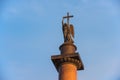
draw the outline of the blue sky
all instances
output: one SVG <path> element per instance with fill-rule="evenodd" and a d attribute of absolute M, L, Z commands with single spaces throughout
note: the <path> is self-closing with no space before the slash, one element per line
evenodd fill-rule
<path fill-rule="evenodd" d="M 59 54 L 59 47 L 63 42 L 63 36 L 62 32 L 61 23 L 62 17 L 66 15 L 67 12 L 71 12 L 69 13 L 75 16 L 69 21 L 74 25 L 75 31 L 75 43 L 78 49 L 77 52 L 79 52 L 85 67 L 85 71 L 78 71 L 78 80 L 120 80 L 120 36 L 119 38 L 120 32 L 120 0 L 68 0 L 59 0 L 61 1 L 52 0 L 0 0 L 0 80 L 58 80 L 58 74 L 52 63 L 50 59 L 51 55 L 55 55 Z"/>

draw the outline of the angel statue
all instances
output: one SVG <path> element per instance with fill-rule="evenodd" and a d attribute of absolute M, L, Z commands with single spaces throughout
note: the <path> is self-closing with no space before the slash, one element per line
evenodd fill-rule
<path fill-rule="evenodd" d="M 62 27 L 64 39 L 64 42 L 67 42 L 74 43 L 73 39 L 74 37 L 74 28 L 72 24 L 69 25 L 69 18 L 74 16 L 69 16 L 69 13 L 67 13 L 67 16 L 63 17 L 62 23 Z M 65 23 L 63 22 L 64 18 L 67 18 L 67 23 Z"/>

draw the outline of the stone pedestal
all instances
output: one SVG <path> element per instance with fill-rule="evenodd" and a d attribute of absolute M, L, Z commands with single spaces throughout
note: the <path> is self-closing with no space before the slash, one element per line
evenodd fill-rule
<path fill-rule="evenodd" d="M 79 54 L 75 52 L 77 50 L 76 46 L 72 43 L 70 43 L 66 42 L 62 44 L 59 48 L 60 49 L 61 55 L 57 55 L 51 56 L 52 61 L 56 68 L 56 69 L 59 73 L 59 80 L 77 80 L 77 70 L 83 70 L 84 68 L 81 60 Z"/>

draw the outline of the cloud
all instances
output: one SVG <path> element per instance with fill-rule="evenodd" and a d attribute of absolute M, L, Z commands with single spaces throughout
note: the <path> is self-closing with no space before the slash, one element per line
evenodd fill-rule
<path fill-rule="evenodd" d="M 97 1 L 93 0 L 88 0 L 90 1 L 86 0 L 85 1 L 84 5 L 80 6 L 79 4 L 76 8 L 80 7 L 78 8 L 81 9 L 81 7 L 85 7 L 88 8 L 92 7 L 92 9 L 97 9 L 97 12 L 99 9 L 103 9 L 101 10 L 112 16 L 115 16 L 120 14 L 120 8 L 119 10 L 120 6 L 120 5 L 118 6 L 117 4 L 120 4 L 120 1 L 116 0 L 95 0 Z M 84 0 L 83 1 L 84 3 Z M 94 7 L 93 8 L 93 6 L 94 6 Z M 92 12 L 92 11 L 91 10 L 91 12 Z"/>
<path fill-rule="evenodd" d="M 15 17 L 17 13 L 17 9 L 14 7 L 10 7 L 5 9 L 2 11 L 2 19 L 6 19 L 13 18 L 14 15 Z"/>
<path fill-rule="evenodd" d="M 5 20 L 12 19 L 18 17 L 27 18 L 31 18 L 38 17 L 44 15 L 43 12 L 44 14 L 43 6 L 41 5 L 42 4 L 36 1 L 25 1 L 27 0 L 23 1 L 24 0 L 17 2 L 18 1 L 14 2 L 10 1 L 12 2 L 6 2 L 6 4 L 8 4 L 3 6 L 4 9 L 2 11 L 2 19 L 7 19 Z"/>
<path fill-rule="evenodd" d="M 108 0 L 104 1 L 106 0 L 103 1 L 103 0 L 99 2 L 100 5 L 106 8 L 109 14 L 114 15 L 118 15 L 119 11 L 118 6 L 117 5 L 112 2 L 114 1 L 106 1 Z"/>

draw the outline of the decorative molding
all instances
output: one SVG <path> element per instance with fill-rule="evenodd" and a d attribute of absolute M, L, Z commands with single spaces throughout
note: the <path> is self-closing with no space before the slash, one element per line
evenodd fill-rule
<path fill-rule="evenodd" d="M 59 73 L 59 68 L 62 64 L 69 63 L 74 64 L 77 68 L 77 70 L 84 70 L 84 66 L 81 59 L 79 55 L 79 53 L 72 53 L 74 54 L 61 55 L 55 55 L 51 56 L 51 59 L 56 68 L 56 69 Z"/>
<path fill-rule="evenodd" d="M 67 57 L 65 58 L 63 58 L 59 60 L 59 66 L 67 62 L 68 63 L 70 63 L 74 64 L 77 68 L 77 69 L 81 68 L 81 64 L 82 65 L 80 61 L 76 59 Z"/>

